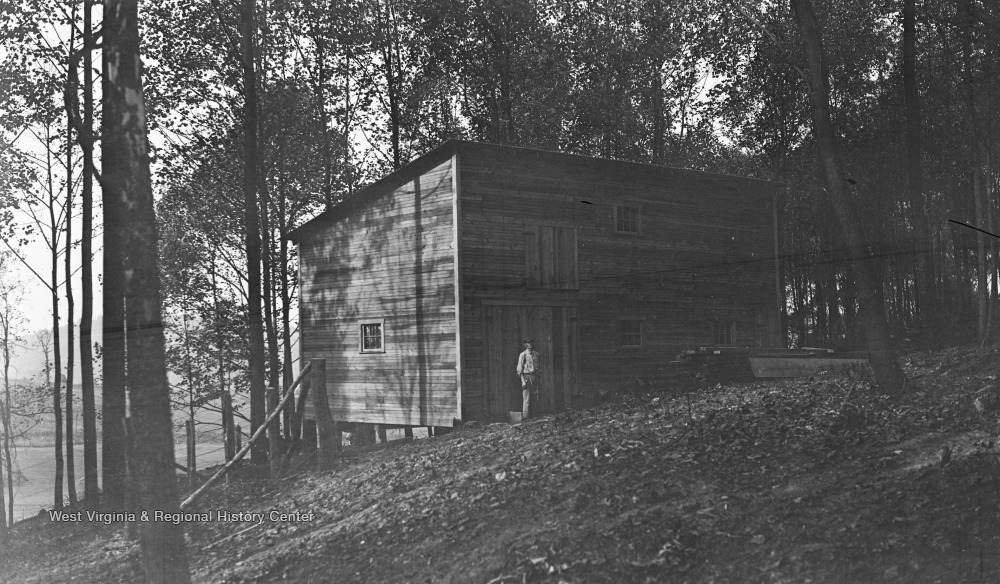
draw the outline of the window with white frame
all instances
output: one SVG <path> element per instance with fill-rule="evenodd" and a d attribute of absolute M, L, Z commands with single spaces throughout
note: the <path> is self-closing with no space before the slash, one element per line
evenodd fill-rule
<path fill-rule="evenodd" d="M 638 235 L 640 232 L 640 208 L 635 205 L 615 205 L 615 233 L 632 234 Z"/>
<path fill-rule="evenodd" d="M 360 323 L 360 353 L 381 353 L 385 352 L 384 336 L 384 320 L 371 320 Z"/>

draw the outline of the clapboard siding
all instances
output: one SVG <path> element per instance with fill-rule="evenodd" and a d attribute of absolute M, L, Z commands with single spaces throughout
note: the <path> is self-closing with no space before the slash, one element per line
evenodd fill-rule
<path fill-rule="evenodd" d="M 581 387 L 569 398 L 585 401 L 596 392 L 636 380 L 668 379 L 664 365 L 684 349 L 713 343 L 713 321 L 736 322 L 733 345 L 766 345 L 778 342 L 773 330 L 764 330 L 776 320 L 773 207 L 777 184 L 734 177 L 559 154 L 472 144 L 459 144 L 462 228 L 463 410 L 470 413 L 484 410 L 485 371 L 483 302 L 502 301 L 529 304 L 568 304 L 580 307 L 576 319 Z M 577 241 L 577 290 L 538 289 L 532 286 L 542 279 L 532 261 L 540 229 L 574 230 Z M 615 204 L 625 204 L 640 209 L 640 229 L 638 235 L 615 232 Z M 621 320 L 642 320 L 642 347 L 620 347 L 619 334 Z M 506 341 L 516 346 L 520 339 Z"/>
<path fill-rule="evenodd" d="M 450 142 L 391 174 L 293 233 L 301 248 L 301 317 L 303 358 L 327 357 L 330 404 L 335 420 L 417 425 L 450 425 L 457 412 L 465 420 L 501 418 L 520 401 L 514 366 L 522 335 L 536 337 L 550 392 L 541 398 L 542 409 L 562 409 L 587 403 L 594 394 L 642 379 L 656 383 L 674 378 L 667 365 L 684 349 L 714 343 L 714 323 L 730 328 L 733 344 L 772 346 L 778 342 L 774 209 L 779 184 L 722 175 L 467 142 Z M 385 319 L 386 353 L 359 354 L 358 321 L 367 318 Z M 638 234 L 616 232 L 616 204 L 638 209 Z M 621 321 L 641 321 L 641 347 L 621 347 Z"/>
<path fill-rule="evenodd" d="M 448 157 L 432 166 L 395 181 L 380 181 L 350 201 L 321 218 L 299 240 L 301 256 L 300 280 L 301 288 L 300 312 L 303 359 L 327 358 L 327 386 L 330 408 L 336 421 L 415 425 L 451 425 L 457 410 L 455 283 L 453 238 L 452 159 Z M 368 320 L 384 319 L 384 353 L 359 353 L 359 323 Z"/>

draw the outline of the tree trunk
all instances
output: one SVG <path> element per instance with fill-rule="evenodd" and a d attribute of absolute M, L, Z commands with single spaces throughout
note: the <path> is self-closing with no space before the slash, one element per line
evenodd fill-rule
<path fill-rule="evenodd" d="M 53 347 L 54 375 L 53 396 L 53 407 L 55 427 L 55 456 L 56 460 L 54 494 L 54 505 L 57 509 L 62 508 L 64 503 L 63 494 L 64 463 L 63 448 L 63 424 L 61 386 L 62 382 L 61 367 L 58 279 L 58 225 L 55 214 L 55 194 L 50 181 L 49 190 L 49 204 L 51 268 L 51 284 L 50 288 L 52 307 Z"/>
<path fill-rule="evenodd" d="M 395 17 L 392 7 L 391 0 L 386 0 L 385 17 L 383 33 L 384 37 L 382 51 L 384 74 L 386 80 L 389 109 L 389 124 L 393 162 L 393 170 L 398 169 L 401 165 L 400 138 L 400 131 L 401 117 L 398 103 L 399 99 L 398 74 L 400 64 L 394 62 L 395 53 L 394 48 L 396 41 Z"/>
<path fill-rule="evenodd" d="M 4 494 L 4 467 L 6 466 L 7 476 L 10 477 L 11 460 L 10 453 L 10 399 L 9 370 L 11 357 L 10 352 L 11 333 L 10 328 L 12 323 L 8 317 L 10 308 L 5 299 L 4 306 L 0 306 L 0 310 L 4 311 L 0 324 L 3 337 L 3 373 L 5 404 L 0 410 L 0 420 L 4 434 L 3 445 L 3 460 L 0 466 L 0 543 L 5 542 L 7 538 L 8 518 L 10 526 L 14 523 L 13 510 L 13 492 L 10 493 L 10 506 L 8 512 Z"/>
<path fill-rule="evenodd" d="M 84 496 L 89 508 L 99 508 L 99 503 L 96 412 L 95 405 L 92 344 L 93 296 L 92 265 L 92 244 L 93 232 L 92 219 L 93 197 L 93 142 L 90 135 L 93 127 L 93 75 L 92 52 L 94 44 L 91 19 L 92 2 L 84 1 L 84 38 L 85 48 L 83 57 L 84 79 L 83 85 L 84 101 L 84 134 L 81 141 L 83 149 L 81 264 L 81 285 L 82 289 L 80 334 L 81 392 L 84 456 Z"/>
<path fill-rule="evenodd" d="M 903 80 L 906 124 L 905 131 L 908 190 L 914 236 L 912 249 L 916 262 L 915 280 L 917 291 L 916 313 L 922 336 L 928 339 L 936 327 L 937 300 L 934 293 L 934 266 L 930 230 L 924 198 L 924 182 L 921 159 L 922 149 L 922 118 L 916 68 L 916 13 L 915 0 L 904 0 L 903 15 Z"/>
<path fill-rule="evenodd" d="M 240 10 L 242 77 L 244 95 L 243 114 L 244 148 L 244 168 L 243 185 L 248 287 L 248 317 L 251 419 L 251 435 L 265 421 L 265 355 L 261 289 L 261 244 L 257 196 L 259 160 L 258 151 L 258 103 L 254 37 L 256 8 L 255 0 L 241 0 Z M 266 441 L 256 441 L 253 446 L 250 457 L 257 463 L 265 462 L 267 455 Z"/>
<path fill-rule="evenodd" d="M 281 309 L 281 314 L 283 349 L 283 388 L 289 387 L 293 381 L 290 321 L 291 298 L 289 287 L 289 265 L 290 261 L 288 243 L 286 237 L 288 230 L 288 223 L 286 219 L 286 199 L 284 190 L 282 190 L 280 201 L 279 237 L 280 245 L 279 250 Z M 285 438 L 292 438 L 290 424 L 294 411 L 295 401 L 290 401 L 285 413 Z"/>
<path fill-rule="evenodd" d="M 142 84 L 137 2 L 133 0 L 105 0 L 103 20 L 104 51 L 103 116 L 105 125 L 102 135 L 104 199 L 120 210 L 119 236 L 122 248 L 129 250 L 112 269 L 120 274 L 127 303 L 124 313 L 128 336 L 126 342 L 131 390 L 131 412 L 135 437 L 135 466 L 139 509 L 172 513 L 179 511 L 171 419 L 170 391 L 167 376 L 162 318 L 157 240 L 149 163 L 147 132 Z M 140 544 L 146 581 L 152 583 L 190 583 L 183 526 L 174 522 L 150 520 L 141 523 Z"/>
<path fill-rule="evenodd" d="M 126 507 L 126 444 L 125 440 L 126 396 L 124 294 L 121 268 L 124 249 L 121 241 L 123 228 L 122 203 L 117 192 L 102 187 L 103 230 L 102 355 L 102 465 L 103 506 L 110 511 L 124 511 Z M 102 108 L 107 113 L 112 106 L 106 87 L 108 83 L 108 51 L 104 50 L 102 86 L 103 94 Z M 101 121 L 101 136 L 111 136 L 118 133 L 117 122 L 112 116 L 104 115 Z M 103 178 L 107 180 L 110 159 L 105 152 L 102 156 Z M 121 10 L 121 5 L 113 3 L 104 6 L 105 18 L 112 11 Z"/>
<path fill-rule="evenodd" d="M 12 427 L 11 399 L 10 388 L 8 380 L 9 356 L 5 362 L 5 387 L 3 421 L 5 436 L 3 445 L 6 469 L 8 515 L 11 526 L 14 522 L 14 498 L 15 494 L 14 485 L 13 462 L 12 452 L 13 438 L 11 435 Z M 0 482 L 0 491 L 3 490 L 2 480 Z"/>
<path fill-rule="evenodd" d="M 74 319 L 74 300 L 72 288 L 72 215 L 73 207 L 72 122 L 67 115 L 67 177 L 65 215 L 65 224 L 66 246 L 64 259 L 66 276 L 65 289 L 67 308 L 67 342 L 66 397 L 65 423 L 66 427 L 66 472 L 69 506 L 74 509 L 78 503 L 76 491 L 75 468 L 74 406 L 73 401 L 75 324 Z M 69 89 L 75 92 L 75 87 L 69 82 Z"/>
<path fill-rule="evenodd" d="M 267 381 L 267 410 L 270 411 L 280 398 L 279 392 L 280 374 L 281 367 L 276 327 L 276 319 L 274 285 L 274 279 L 272 271 L 273 261 L 273 243 L 271 237 L 272 232 L 270 224 L 270 192 L 266 182 L 261 176 L 260 193 L 260 213 L 262 233 L 262 278 L 263 286 L 262 295 L 264 303 L 264 318 L 267 347 L 268 362 Z M 280 425 L 280 418 L 273 423 L 277 430 Z"/>
<path fill-rule="evenodd" d="M 665 160 L 665 110 L 662 71 L 661 65 L 657 60 L 652 76 L 652 113 L 653 117 L 651 147 L 651 160 L 653 164 L 663 164 Z"/>
<path fill-rule="evenodd" d="M 979 127 L 976 110 L 972 64 L 972 35 L 973 9 L 969 0 L 960 0 L 958 4 L 958 16 L 960 20 L 963 70 L 963 88 L 967 111 L 970 167 L 976 226 L 981 229 L 985 228 L 985 207 L 983 181 L 981 166 Z M 981 343 L 985 341 L 987 323 L 988 299 L 986 265 L 986 246 L 985 235 L 981 232 L 977 232 L 976 271 L 976 288 L 977 310 L 976 326 L 977 340 Z"/>
<path fill-rule="evenodd" d="M 102 394 L 102 505 L 110 511 L 123 511 L 126 503 L 125 462 L 126 447 L 124 425 L 126 414 L 125 346 L 123 303 L 124 299 L 120 269 L 122 258 L 122 249 L 120 245 L 121 216 L 117 201 L 111 201 L 109 192 L 102 191 L 104 225 L 103 273 Z M 107 134 L 108 119 L 103 119 L 101 132 Z"/>
<path fill-rule="evenodd" d="M 324 203 L 327 209 L 333 206 L 333 196 L 332 192 L 333 180 L 333 170 L 332 149 L 329 137 L 328 126 L 328 116 L 326 108 L 326 94 L 325 90 L 326 82 L 326 62 L 325 39 L 318 30 L 318 25 L 312 28 L 312 34 L 316 52 L 317 73 L 316 90 L 320 125 L 322 133 L 323 163 L 323 193 Z"/>
<path fill-rule="evenodd" d="M 218 291 L 216 269 L 215 249 L 213 248 L 212 256 L 210 261 L 211 265 L 212 291 L 216 349 L 217 353 L 218 380 L 221 399 L 222 426 L 224 435 L 224 444 L 226 461 L 231 461 L 236 452 L 233 414 L 232 405 L 232 398 L 227 387 L 225 366 L 226 360 L 226 349 L 222 329 L 218 300 Z"/>
<path fill-rule="evenodd" d="M 842 236 L 852 260 L 859 298 L 859 312 L 865 331 L 869 355 L 876 383 L 880 391 L 886 394 L 897 394 L 903 390 L 905 379 L 891 344 L 883 302 L 876 288 L 877 280 L 871 256 L 859 226 L 859 217 L 852 216 L 847 185 L 842 169 L 837 138 L 831 118 L 827 79 L 824 67 L 821 34 L 810 0 L 790 0 L 800 28 L 808 61 L 808 73 L 807 77 L 813 127 L 822 177 L 833 206 L 835 218 L 841 229 Z"/>

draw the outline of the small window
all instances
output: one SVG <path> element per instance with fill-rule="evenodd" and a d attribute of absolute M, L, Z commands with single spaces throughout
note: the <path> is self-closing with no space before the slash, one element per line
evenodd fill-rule
<path fill-rule="evenodd" d="M 384 322 L 380 320 L 378 321 L 370 321 L 361 323 L 360 328 L 360 353 L 381 353 L 385 352 L 384 345 Z"/>
<path fill-rule="evenodd" d="M 638 320 L 624 320 L 620 322 L 620 344 L 624 347 L 637 347 L 642 346 L 642 321 Z"/>
<path fill-rule="evenodd" d="M 714 321 L 713 326 L 713 330 L 714 344 L 719 345 L 732 345 L 735 331 L 736 323 L 733 321 Z"/>
<path fill-rule="evenodd" d="M 640 234 L 640 211 L 638 206 L 615 205 L 615 230 L 618 233 L 635 234 Z"/>

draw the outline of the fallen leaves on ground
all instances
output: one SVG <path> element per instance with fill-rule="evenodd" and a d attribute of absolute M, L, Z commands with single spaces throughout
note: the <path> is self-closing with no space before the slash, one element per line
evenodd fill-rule
<path fill-rule="evenodd" d="M 909 355 L 903 363 L 914 385 L 896 401 L 877 395 L 868 379 L 831 376 L 706 387 L 685 395 L 655 392 L 525 422 L 462 429 L 446 436 L 346 451 L 334 472 L 308 472 L 276 482 L 231 481 L 198 505 L 202 510 L 314 512 L 312 523 L 266 522 L 260 526 L 206 522 L 187 525 L 195 580 L 202 582 L 604 582 L 983 582 L 1000 580 L 998 493 L 1000 470 L 996 418 L 973 407 L 977 392 L 998 379 L 997 355 L 966 348 Z M 14 548 L 0 552 L 0 566 L 17 581 L 128 581 L 136 571 L 137 547 L 120 539 L 121 527 L 79 526 L 77 531 L 39 521 L 21 528 Z M 25 553 L 34 538 L 73 534 L 52 556 Z"/>

